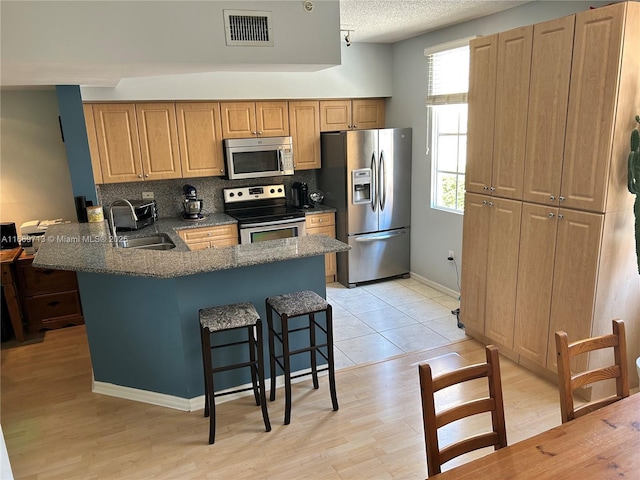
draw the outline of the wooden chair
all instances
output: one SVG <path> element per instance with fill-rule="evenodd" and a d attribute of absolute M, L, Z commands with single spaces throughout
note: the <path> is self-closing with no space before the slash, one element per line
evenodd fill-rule
<path fill-rule="evenodd" d="M 498 348 L 489 344 L 486 348 L 486 363 L 468 366 L 433 378 L 430 365 L 426 364 L 419 365 L 419 370 L 428 471 L 428 475 L 433 476 L 441 472 L 441 465 L 458 456 L 482 448 L 492 446 L 496 450 L 507 446 L 506 430 L 500 372 Z M 483 377 L 488 378 L 489 396 L 469 401 L 436 414 L 434 397 L 434 393 L 447 387 Z M 440 450 L 438 440 L 438 429 L 454 421 L 485 412 L 491 412 L 493 430 L 458 441 Z"/>
<path fill-rule="evenodd" d="M 612 321 L 613 329 L 613 334 L 585 339 L 569 343 L 567 335 L 563 330 L 555 332 L 558 375 L 562 423 L 564 423 L 609 404 L 629 396 L 629 389 L 625 330 L 623 320 L 616 319 Z M 596 350 L 613 347 L 615 364 L 583 372 L 572 374 L 570 364 L 572 358 L 578 355 Z M 599 400 L 594 400 L 575 409 L 573 395 L 573 391 L 588 384 L 614 378 L 616 382 L 616 394 Z"/>

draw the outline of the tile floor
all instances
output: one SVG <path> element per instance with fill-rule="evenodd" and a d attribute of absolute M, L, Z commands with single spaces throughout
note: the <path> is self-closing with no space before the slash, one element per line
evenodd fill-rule
<path fill-rule="evenodd" d="M 339 283 L 327 284 L 327 299 L 333 306 L 335 359 L 337 369 L 359 364 L 378 361 L 404 353 L 418 351 L 440 346 L 467 338 L 463 330 L 457 327 L 456 317 L 450 312 L 459 306 L 458 300 L 413 279 L 409 278 L 364 284 L 350 290 Z"/>

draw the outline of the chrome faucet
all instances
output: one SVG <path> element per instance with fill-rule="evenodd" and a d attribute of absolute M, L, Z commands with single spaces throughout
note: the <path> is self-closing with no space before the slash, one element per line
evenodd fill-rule
<path fill-rule="evenodd" d="M 116 232 L 116 228 L 114 220 L 113 208 L 116 203 L 123 202 L 130 208 L 132 218 L 135 223 L 138 219 L 133 206 L 129 200 L 123 198 L 119 198 L 110 203 L 109 210 L 109 226 L 112 236 L 114 246 L 118 248 L 118 244 Z"/>

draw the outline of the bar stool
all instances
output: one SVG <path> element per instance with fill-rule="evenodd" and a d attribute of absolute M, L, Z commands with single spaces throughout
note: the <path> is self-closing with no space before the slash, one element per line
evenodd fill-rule
<path fill-rule="evenodd" d="M 328 371 L 329 383 L 333 410 L 337 411 L 339 407 L 336 394 L 332 323 L 332 306 L 324 299 L 312 291 L 300 291 L 292 293 L 266 298 L 266 305 L 269 339 L 271 380 L 270 401 L 275 400 L 276 390 L 276 362 L 284 373 L 285 379 L 285 410 L 284 425 L 289 424 L 291 415 L 291 379 L 307 375 L 312 375 L 314 389 L 319 389 L 318 372 Z M 290 356 L 310 352 L 311 371 L 291 377 Z M 291 351 L 289 341 L 289 335 L 295 332 L 309 329 L 309 346 Z M 289 329 L 289 319 L 307 314 L 309 318 L 308 326 L 293 329 Z M 326 329 L 315 320 L 315 313 L 326 312 Z M 281 332 L 276 332 L 273 321 L 273 310 L 280 317 L 281 325 Z M 317 344 L 316 339 L 316 327 L 326 334 L 326 342 Z M 317 352 L 327 360 L 327 367 L 317 369 Z M 282 355 L 276 355 L 275 345 L 276 338 L 282 343 Z M 326 347 L 326 354 L 321 350 Z"/>
<path fill-rule="evenodd" d="M 213 444 L 215 440 L 215 397 L 244 391 L 253 390 L 256 404 L 261 406 L 265 428 L 268 433 L 271 429 L 266 402 L 264 372 L 262 322 L 253 304 L 247 302 L 200 309 L 199 314 L 204 373 L 205 391 L 205 402 L 204 417 L 210 416 L 209 444 Z M 249 367 L 251 371 L 252 386 L 247 388 L 240 388 L 215 395 L 214 384 L 214 373 L 235 369 Z M 249 361 L 213 367 L 212 354 L 213 349 L 249 344 Z M 211 334 L 235 329 L 246 329 L 248 336 L 247 340 L 211 346 Z M 257 339 L 254 335 L 254 328 L 257 333 Z"/>

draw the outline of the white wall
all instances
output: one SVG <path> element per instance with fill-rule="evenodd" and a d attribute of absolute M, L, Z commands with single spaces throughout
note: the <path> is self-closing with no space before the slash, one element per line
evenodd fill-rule
<path fill-rule="evenodd" d="M 114 101 L 171 99 L 175 100 L 222 99 L 288 99 L 354 97 L 388 97 L 392 95 L 392 75 L 389 67 L 392 62 L 392 46 L 387 44 L 353 44 L 348 48 L 342 43 L 341 48 L 342 64 L 337 66 L 314 72 L 215 72 L 195 74 L 171 75 L 124 79 L 114 88 L 81 87 L 82 101 Z"/>
<path fill-rule="evenodd" d="M 311 71 L 340 63 L 340 31 L 339 2 L 335 0 L 316 1 L 312 13 L 304 12 L 302 1 L 102 1 L 23 1 L 1 2 L 2 85 L 73 84 L 115 85 L 120 78 L 163 74 L 169 65 L 173 72 L 190 73 L 232 69 L 236 70 Z M 273 46 L 229 46 L 225 45 L 224 9 L 271 12 Z"/>
<path fill-rule="evenodd" d="M 76 221 L 75 207 L 65 149 L 61 137 L 58 120 L 58 104 L 55 89 L 46 90 L 4 90 L 0 92 L 0 136 L 2 140 L 0 146 L 0 221 L 5 222 L 14 222 L 18 229 L 23 222 L 35 219 L 52 219 L 61 217 L 67 220 Z"/>
<path fill-rule="evenodd" d="M 428 47 L 476 35 L 485 35 L 564 16 L 579 11 L 587 10 L 590 6 L 606 4 L 604 2 L 555 1 L 551 2 L 533 2 L 502 12 L 400 42 L 393 45 L 393 96 L 387 107 L 387 122 L 396 125 L 404 124 L 413 127 L 412 209 L 412 235 L 411 268 L 412 272 L 459 292 L 455 267 L 446 258 L 449 250 L 453 250 L 460 266 L 461 260 L 463 216 L 430 208 L 431 190 L 431 160 L 426 154 L 427 133 L 427 113 L 425 105 L 426 93 L 427 64 L 423 51 Z"/>

